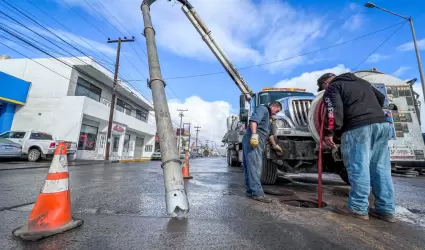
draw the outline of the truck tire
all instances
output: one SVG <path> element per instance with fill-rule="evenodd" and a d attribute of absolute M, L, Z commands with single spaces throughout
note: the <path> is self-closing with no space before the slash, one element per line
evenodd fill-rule
<path fill-rule="evenodd" d="M 278 174 L 277 173 L 277 167 L 272 161 L 272 160 L 266 158 L 265 154 L 264 154 L 262 162 L 261 177 L 260 176 L 261 184 L 266 185 L 274 185 L 276 182 Z"/>
<path fill-rule="evenodd" d="M 234 167 L 238 166 L 238 162 L 237 160 L 233 160 L 232 157 L 232 150 L 228 150 L 227 154 L 227 158 L 228 166 Z"/>
<path fill-rule="evenodd" d="M 36 148 L 33 148 L 29 150 L 28 155 L 28 161 L 31 162 L 35 162 L 41 159 L 41 152 L 40 150 Z"/>

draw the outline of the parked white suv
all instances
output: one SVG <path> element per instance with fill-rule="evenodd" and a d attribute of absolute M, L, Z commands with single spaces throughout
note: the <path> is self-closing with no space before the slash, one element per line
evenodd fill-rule
<path fill-rule="evenodd" d="M 0 138 L 5 138 L 22 145 L 22 155 L 27 157 L 29 161 L 34 162 L 39 160 L 42 158 L 49 158 L 53 157 L 56 147 L 59 141 L 55 141 L 52 135 L 47 133 L 35 131 L 8 131 L 0 134 Z M 68 158 L 73 159 L 75 155 L 77 148 L 77 144 L 74 142 L 66 142 L 67 146 L 67 150 Z"/>

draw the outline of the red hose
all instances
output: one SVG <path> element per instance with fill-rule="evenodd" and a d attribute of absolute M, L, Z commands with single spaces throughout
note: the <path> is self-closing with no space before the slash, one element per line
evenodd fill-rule
<path fill-rule="evenodd" d="M 321 118 L 320 122 L 319 139 L 319 143 L 318 164 L 318 208 L 322 208 L 322 159 L 323 143 L 324 131 L 325 113 L 326 115 L 325 110 L 324 104 L 325 103 L 321 102 L 318 106 L 319 119 Z"/>

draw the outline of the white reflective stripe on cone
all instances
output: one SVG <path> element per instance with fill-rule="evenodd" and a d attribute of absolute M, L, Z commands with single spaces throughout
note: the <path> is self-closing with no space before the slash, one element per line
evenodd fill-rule
<path fill-rule="evenodd" d="M 65 155 L 54 155 L 51 165 L 49 169 L 49 173 L 55 173 L 68 172 L 67 156 Z"/>
<path fill-rule="evenodd" d="M 66 179 L 52 180 L 46 180 L 43 187 L 42 192 L 43 193 L 49 194 L 50 193 L 55 193 L 59 192 L 66 191 L 69 189 L 69 180 L 67 177 Z"/>

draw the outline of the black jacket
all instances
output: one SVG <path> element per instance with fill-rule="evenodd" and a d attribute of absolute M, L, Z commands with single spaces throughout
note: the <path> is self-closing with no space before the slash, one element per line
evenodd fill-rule
<path fill-rule="evenodd" d="M 346 131 L 367 125 L 378 123 L 387 122 L 385 115 L 382 109 L 386 97 L 367 81 L 357 77 L 351 73 L 344 73 L 334 78 L 325 91 L 323 100 L 326 108 L 325 131 L 325 136 L 330 136 L 335 133 L 340 134 Z"/>

